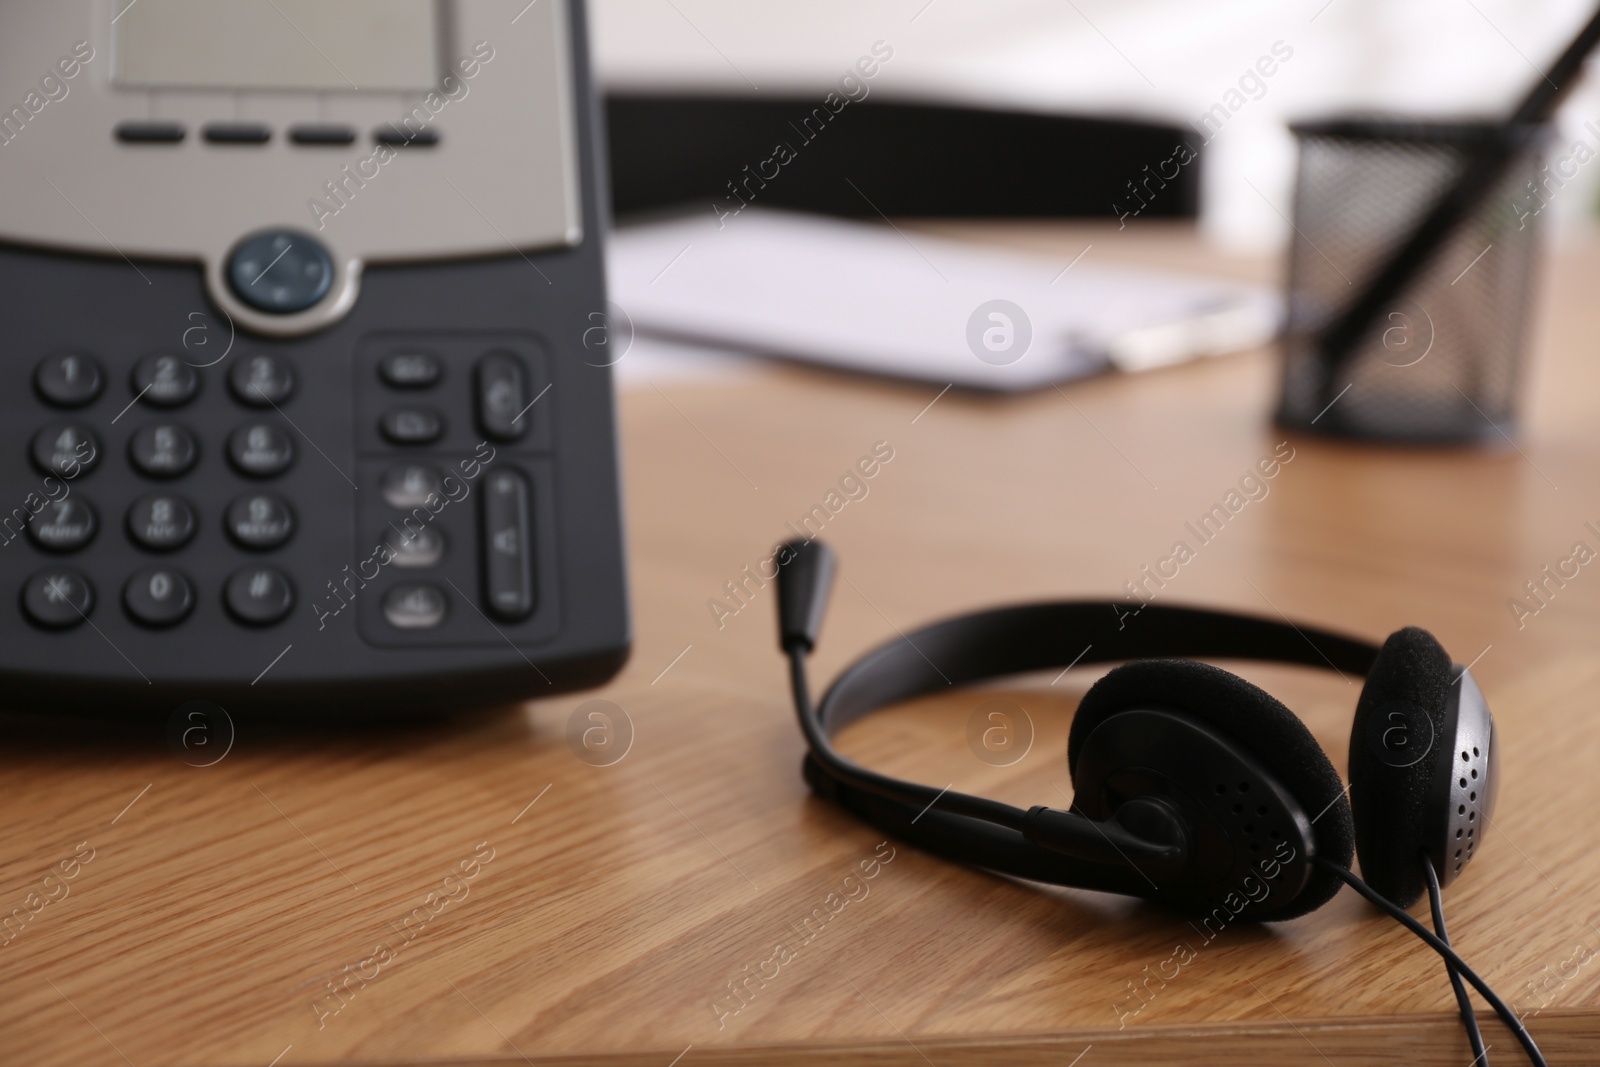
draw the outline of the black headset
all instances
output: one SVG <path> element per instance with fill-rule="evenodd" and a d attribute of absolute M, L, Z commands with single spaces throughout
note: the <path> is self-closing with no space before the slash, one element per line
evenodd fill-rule
<path fill-rule="evenodd" d="M 790 660 L 794 699 L 809 751 L 802 768 L 811 790 L 862 820 L 933 854 L 1015 878 L 1141 897 L 1206 924 L 1294 919 L 1323 905 L 1347 882 L 1445 957 L 1475 1052 L 1484 1051 L 1460 975 L 1479 989 L 1538 1065 L 1544 1059 L 1516 1016 L 1448 946 L 1437 887 L 1452 883 L 1481 847 L 1497 794 L 1498 759 L 1492 715 L 1475 679 L 1425 629 L 1403 628 L 1379 645 L 1316 628 L 1228 612 L 1101 601 L 1048 602 L 995 609 L 939 621 L 877 646 L 846 668 L 813 707 L 804 662 L 815 646 L 835 568 L 834 555 L 821 541 L 794 542 L 777 547 L 780 646 Z M 882 775 L 845 758 L 831 746 L 835 732 L 876 709 L 955 686 L 1082 663 L 1120 662 L 1085 692 L 1071 725 L 1066 759 L 1074 794 L 1070 809 L 1037 806 L 1025 810 L 997 801 Z M 1312 734 L 1288 708 L 1262 689 L 1217 667 L 1181 656 L 1300 664 L 1365 677 L 1351 732 L 1348 791 Z M 1406 913 L 1426 891 L 1435 903 L 1436 935 Z M 1359 856 L 1364 880 L 1351 873 L 1352 856 Z"/>

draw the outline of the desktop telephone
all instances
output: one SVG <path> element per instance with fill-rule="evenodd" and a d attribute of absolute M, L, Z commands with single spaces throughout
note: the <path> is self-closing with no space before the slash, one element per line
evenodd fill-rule
<path fill-rule="evenodd" d="M 602 263 L 603 169 L 581 0 L 60 0 L 0 8 L 0 708 L 167 711 L 190 699 L 282 710 L 439 710 L 529 698 L 602 682 L 625 662 L 629 639 Z"/>

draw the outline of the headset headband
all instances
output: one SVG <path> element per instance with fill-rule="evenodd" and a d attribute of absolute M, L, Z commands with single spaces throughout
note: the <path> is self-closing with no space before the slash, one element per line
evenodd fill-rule
<path fill-rule="evenodd" d="M 1091 664 L 1166 657 L 1238 659 L 1287 663 L 1366 675 L 1380 650 L 1374 643 L 1324 630 L 1254 616 L 1191 608 L 1149 605 L 1131 612 L 1124 603 L 1109 601 L 1063 601 L 1016 606 L 949 618 L 884 643 L 862 656 L 834 681 L 816 711 L 827 736 L 872 710 L 946 688 L 1009 675 L 1047 670 L 1079 663 Z"/>

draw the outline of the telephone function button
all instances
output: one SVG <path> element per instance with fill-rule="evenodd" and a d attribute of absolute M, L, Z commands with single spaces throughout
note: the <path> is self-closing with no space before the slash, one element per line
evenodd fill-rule
<path fill-rule="evenodd" d="M 520 359 L 511 352 L 496 350 L 488 353 L 479 360 L 475 370 L 477 416 L 481 431 L 490 438 L 504 442 L 519 440 L 525 433 L 529 423 L 527 412 L 531 406 L 526 371 Z"/>
<path fill-rule="evenodd" d="M 433 525 L 413 529 L 402 523 L 401 525 L 391 525 L 385 536 L 385 543 L 392 556 L 392 562 L 395 567 L 403 569 L 424 569 L 436 566 L 444 557 L 446 545 L 443 533 Z"/>
<path fill-rule="evenodd" d="M 24 613 L 35 625 L 48 629 L 67 629 L 85 621 L 92 610 L 94 602 L 93 587 L 84 576 L 70 569 L 55 568 L 36 572 L 24 585 L 21 601 Z"/>
<path fill-rule="evenodd" d="M 234 145 L 261 145 L 270 141 L 272 134 L 271 128 L 265 124 L 252 122 L 214 122 L 206 125 L 201 133 L 208 143 Z"/>
<path fill-rule="evenodd" d="M 490 474 L 482 505 L 482 524 L 485 607 L 491 614 L 505 621 L 516 622 L 527 618 L 534 606 L 534 588 L 530 512 L 530 492 L 527 480 L 520 472 L 499 469 Z"/>
<path fill-rule="evenodd" d="M 190 471 L 198 461 L 199 447 L 193 435 L 184 427 L 174 424 L 157 424 L 141 428 L 134 434 L 129 443 L 129 460 L 138 471 L 148 477 L 160 479 L 176 478 Z"/>
<path fill-rule="evenodd" d="M 405 349 L 393 352 L 383 357 L 379 364 L 379 374 L 382 381 L 390 387 L 398 389 L 425 389 L 436 385 L 442 377 L 442 364 L 435 353 L 425 350 Z"/>
<path fill-rule="evenodd" d="M 165 408 L 179 407 L 194 399 L 200 389 L 200 375 L 196 369 L 178 356 L 170 353 L 152 353 L 141 358 L 133 367 L 131 384 L 135 397 L 153 406 Z"/>
<path fill-rule="evenodd" d="M 146 549 L 159 552 L 176 550 L 191 541 L 198 526 L 194 508 L 182 497 L 164 494 L 156 494 L 142 497 L 130 507 L 126 521 L 128 535 L 137 544 Z"/>
<path fill-rule="evenodd" d="M 295 379 L 293 369 L 286 360 L 274 355 L 259 353 L 237 360 L 229 370 L 229 387 L 236 400 L 250 407 L 265 408 L 284 403 L 294 391 Z"/>
<path fill-rule="evenodd" d="M 239 427 L 230 436 L 227 444 L 229 459 L 239 472 L 248 476 L 263 478 L 275 476 L 288 469 L 294 458 L 293 442 L 288 435 L 276 427 L 265 423 L 255 423 Z"/>
<path fill-rule="evenodd" d="M 51 405 L 64 408 L 74 408 L 86 405 L 98 398 L 104 388 L 104 376 L 98 361 L 86 353 L 69 351 L 50 354 L 37 366 L 34 377 L 35 387 L 43 399 Z"/>
<path fill-rule="evenodd" d="M 277 569 L 265 566 L 248 566 L 235 572 L 226 583 L 224 590 L 224 604 L 234 618 L 247 625 L 266 626 L 282 621 L 290 612 L 294 603 L 294 588 L 288 577 Z"/>
<path fill-rule="evenodd" d="M 352 127 L 341 124 L 299 124 L 291 127 L 289 131 L 290 140 L 295 144 L 313 146 L 340 146 L 352 144 L 356 138 L 356 132 Z"/>
<path fill-rule="evenodd" d="M 373 131 L 373 138 L 377 144 L 395 147 L 409 146 L 434 147 L 439 143 L 440 138 L 437 131 L 426 128 L 414 129 L 407 125 L 390 123 L 379 127 Z"/>
<path fill-rule="evenodd" d="M 431 629 L 440 625 L 445 618 L 448 602 L 445 593 L 436 586 L 424 584 L 395 585 L 386 594 L 382 603 L 384 615 L 389 624 L 398 629 L 408 630 Z"/>
<path fill-rule="evenodd" d="M 135 144 L 176 144 L 182 142 L 186 135 L 186 129 L 180 122 L 136 121 L 131 120 L 118 123 L 114 129 L 114 135 L 120 142 Z"/>
<path fill-rule="evenodd" d="M 36 546 L 46 551 L 64 553 L 79 550 L 93 540 L 98 528 L 98 518 L 93 506 L 75 495 L 64 499 L 50 502 L 30 519 L 27 528 L 30 538 Z"/>
<path fill-rule="evenodd" d="M 385 438 L 397 445 L 425 445 L 437 441 L 444 433 L 444 417 L 435 409 L 424 407 L 392 408 L 381 417 L 380 428 Z"/>
<path fill-rule="evenodd" d="M 32 460 L 43 472 L 70 479 L 90 472 L 99 462 L 101 450 L 99 441 L 88 427 L 78 423 L 56 423 L 45 426 L 35 434 L 30 448 Z"/>
<path fill-rule="evenodd" d="M 193 610 L 195 600 L 193 586 L 188 577 L 176 569 L 158 567 L 141 570 L 129 579 L 123 590 L 123 604 L 129 615 L 138 623 L 155 628 L 174 626 L 184 620 Z"/>
<path fill-rule="evenodd" d="M 290 314 L 306 310 L 321 301 L 332 287 L 334 268 L 332 258 L 321 243 L 306 234 L 287 231 L 270 231 L 247 238 L 234 249 L 227 266 L 228 281 L 236 296 L 251 307 L 270 314 Z"/>
<path fill-rule="evenodd" d="M 229 504 L 225 517 L 227 533 L 236 544 L 248 549 L 267 550 L 279 547 L 288 541 L 292 535 L 295 521 L 292 509 L 282 498 L 269 494 L 248 494 L 236 498 Z"/>
<path fill-rule="evenodd" d="M 391 468 L 384 473 L 381 487 L 384 498 L 393 507 L 405 510 L 423 506 L 433 497 L 443 497 L 443 476 L 437 468 L 423 465 L 406 465 Z"/>

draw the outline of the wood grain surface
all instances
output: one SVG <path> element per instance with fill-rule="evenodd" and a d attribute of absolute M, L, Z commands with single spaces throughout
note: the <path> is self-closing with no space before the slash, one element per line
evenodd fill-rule
<path fill-rule="evenodd" d="M 1483 684 L 1504 737 L 1501 807 L 1479 857 L 1446 896 L 1456 945 L 1526 1016 L 1554 1064 L 1600 1063 L 1600 852 L 1589 837 L 1599 806 L 1600 571 L 1586 567 L 1520 620 L 1508 605 L 1600 525 L 1599 247 L 1557 251 L 1544 272 L 1525 430 L 1514 446 L 1484 451 L 1389 450 L 1282 435 L 1266 422 L 1276 378 L 1266 351 L 1002 400 L 889 384 L 779 367 L 715 382 L 663 377 L 620 395 L 636 642 L 630 666 L 610 687 L 450 721 L 385 727 L 241 725 L 231 752 L 210 767 L 187 766 L 155 725 L 7 719 L 0 727 L 0 913 L 30 912 L 0 943 L 0 1062 L 37 1065 L 560 1064 L 1148 1064 L 1470 1063 L 1439 961 L 1347 891 L 1309 918 L 1202 939 L 1186 922 L 1120 898 L 1013 883 L 896 846 L 808 795 L 774 632 L 772 586 L 744 580 L 742 604 L 727 591 L 879 441 L 894 454 L 823 530 L 841 556 L 841 577 L 813 669 L 818 686 L 865 647 L 943 614 L 1030 597 L 1113 596 L 1282 441 L 1294 458 L 1161 593 L 1162 599 L 1284 614 L 1379 638 L 1406 623 L 1430 627 Z M 1066 803 L 1065 728 L 1094 671 L 1082 668 L 901 706 L 850 728 L 840 743 L 856 757 L 893 772 L 1021 803 Z M 939 231 L 1033 250 L 1052 274 L 1091 243 L 1085 262 L 1181 265 L 1270 279 L 1276 265 L 1226 258 L 1179 227 L 940 226 Z M 1341 771 L 1358 682 L 1310 670 L 1240 667 L 1300 712 Z M 1020 705 L 1035 730 L 1030 748 L 1010 767 L 983 762 L 967 746 L 968 719 L 991 699 Z M 1509 1033 L 1486 1016 L 1495 1063 L 1521 1062 Z"/>

